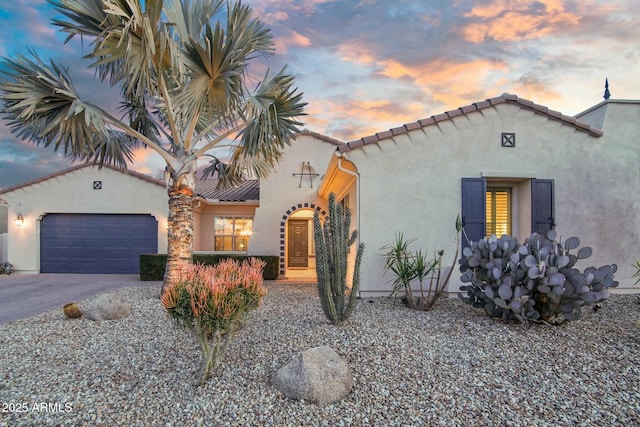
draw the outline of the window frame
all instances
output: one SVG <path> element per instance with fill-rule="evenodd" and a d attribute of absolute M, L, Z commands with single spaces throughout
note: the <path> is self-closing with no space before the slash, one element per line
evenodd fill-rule
<path fill-rule="evenodd" d="M 254 217 L 241 215 L 216 215 L 214 218 L 214 237 L 214 252 L 231 253 L 247 253 L 253 231 L 253 227 Z M 219 219 L 231 221 L 231 234 L 218 234 L 218 228 L 217 224 Z M 250 221 L 250 226 L 248 235 L 242 236 L 241 231 L 237 233 L 237 220 Z M 238 243 L 237 240 L 240 236 L 246 238 L 246 246 L 244 250 L 238 250 L 237 247 Z M 231 238 L 231 249 L 225 249 L 225 238 L 229 237 Z M 223 248 L 218 250 L 217 240 L 219 237 L 223 239 Z M 246 223 L 242 225 L 242 230 L 247 229 Z M 223 227 L 223 231 L 227 227 Z"/>

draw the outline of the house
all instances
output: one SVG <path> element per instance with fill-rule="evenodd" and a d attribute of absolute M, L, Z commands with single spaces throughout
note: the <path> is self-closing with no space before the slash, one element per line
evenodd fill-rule
<path fill-rule="evenodd" d="M 640 257 L 640 199 L 635 190 L 640 187 L 640 151 L 636 145 L 640 134 L 640 101 L 608 99 L 572 118 L 514 95 L 505 94 L 346 143 L 307 130 L 299 133 L 270 176 L 260 181 L 250 180 L 232 189 L 218 190 L 215 180 L 197 181 L 194 205 L 194 252 L 237 253 L 280 256 L 280 277 L 315 279 L 315 257 L 311 222 L 315 211 L 325 218 L 329 193 L 335 193 L 338 201 L 352 210 L 353 223 L 366 247 L 361 266 L 361 296 L 389 295 L 389 276 L 384 274 L 383 246 L 392 242 L 397 232 L 409 239 L 416 239 L 414 245 L 430 252 L 445 249 L 445 264 L 455 264 L 455 218 L 461 215 L 467 239 L 476 240 L 491 234 L 513 234 L 522 242 L 533 231 L 544 232 L 553 226 L 561 235 L 580 237 L 583 246 L 591 246 L 594 252 L 587 265 L 617 264 L 621 290 L 632 285 L 634 257 Z M 96 259 L 106 256 L 92 238 L 76 240 L 71 224 L 82 223 L 90 236 L 116 236 L 120 226 L 126 238 L 134 238 L 140 229 L 147 229 L 145 237 L 140 237 L 139 251 L 166 252 L 167 197 L 164 183 L 134 172 L 124 173 L 112 169 L 81 166 L 29 183 L 0 191 L 0 198 L 8 203 L 9 228 L 6 256 L 18 271 L 43 272 L 62 264 L 69 271 L 80 270 L 79 265 L 97 266 Z M 85 245 L 65 260 L 52 257 L 60 246 Z M 448 291 L 456 292 L 461 282 L 455 270 Z M 77 261 L 88 253 L 98 254 L 93 261 Z M 25 221 L 20 227 L 13 222 L 19 212 Z M 119 246 L 133 246 L 122 235 Z M 128 255 L 135 261 L 135 251 Z"/>
<path fill-rule="evenodd" d="M 636 191 L 640 186 L 640 148 L 640 101 L 607 100 L 572 118 L 514 95 L 504 95 L 466 106 L 340 145 L 334 154 L 318 194 L 323 199 L 331 191 L 346 199 L 354 213 L 361 238 L 367 245 L 361 268 L 361 287 L 363 295 L 385 295 L 389 293 L 388 277 L 383 274 L 384 263 L 381 247 L 392 242 L 396 233 L 403 233 L 406 239 L 416 239 L 414 246 L 431 252 L 441 249 L 446 251 L 445 261 L 451 266 L 455 250 L 455 219 L 460 214 L 468 240 L 476 241 L 489 234 L 510 234 L 522 241 L 533 231 L 545 232 L 552 227 L 565 237 L 578 236 L 583 246 L 593 247 L 593 256 L 577 267 L 617 263 L 620 288 L 628 288 L 632 283 L 634 257 L 640 256 L 640 197 Z M 461 283 L 455 270 L 448 290 L 456 291 Z"/>
<path fill-rule="evenodd" d="M 122 172 L 107 166 L 80 165 L 58 173 L 0 191 L 3 207 L 8 210 L 8 233 L 4 235 L 0 262 L 9 261 L 18 273 L 137 273 L 139 269 L 139 255 L 145 253 L 166 253 L 168 198 L 164 182 L 136 172 Z M 299 134 L 278 164 L 278 170 L 263 181 L 249 180 L 232 189 L 218 190 L 216 180 L 196 180 L 194 207 L 194 252 L 219 253 L 233 253 L 280 256 L 280 275 L 295 278 L 315 278 L 314 248 L 310 222 L 316 210 L 325 214 L 326 205 L 317 201 L 317 188 L 333 152 L 340 142 L 306 130 Z"/>
<path fill-rule="evenodd" d="M 167 194 L 163 182 L 135 172 L 124 173 L 109 167 L 99 168 L 93 165 L 79 165 L 61 172 L 0 191 L 0 196 L 8 205 L 8 232 L 5 236 L 6 246 L 5 260 L 14 265 L 14 271 L 28 273 L 136 273 L 139 269 L 139 254 L 166 250 L 167 234 Z"/>
<path fill-rule="evenodd" d="M 317 192 L 322 176 L 336 148 L 343 144 L 339 141 L 310 131 L 303 131 L 297 135 L 291 146 L 286 149 L 275 170 L 266 178 L 259 181 L 247 181 L 235 189 L 219 191 L 215 190 L 216 182 L 199 180 L 196 184 L 196 201 L 194 207 L 194 252 L 233 253 L 246 253 L 250 255 L 275 255 L 280 257 L 280 276 L 289 278 L 315 279 L 315 248 L 313 243 L 312 222 L 314 211 L 326 216 L 326 201 L 318 198 Z"/>

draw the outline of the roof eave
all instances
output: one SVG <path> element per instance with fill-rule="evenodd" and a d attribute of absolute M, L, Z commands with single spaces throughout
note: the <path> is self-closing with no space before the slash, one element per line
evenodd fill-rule
<path fill-rule="evenodd" d="M 576 117 L 567 116 L 563 114 L 528 100 L 520 98 L 516 95 L 508 94 L 504 94 L 498 97 L 490 98 L 484 101 L 478 102 L 413 122 L 405 124 L 402 126 L 354 140 L 337 147 L 338 153 L 343 153 L 388 139 L 393 138 L 398 135 L 405 134 L 413 130 L 435 125 L 441 122 L 451 120 L 456 117 L 466 115 L 470 113 L 480 111 L 487 108 L 493 108 L 499 104 L 508 103 L 515 104 L 522 108 L 545 116 L 551 120 L 558 121 L 574 128 L 578 131 L 585 132 L 594 137 L 600 137 L 604 134 L 602 130 L 591 126 L 587 123 L 579 121 Z"/>

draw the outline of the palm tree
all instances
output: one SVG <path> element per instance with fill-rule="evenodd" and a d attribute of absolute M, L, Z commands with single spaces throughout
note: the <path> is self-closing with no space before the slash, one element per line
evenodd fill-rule
<path fill-rule="evenodd" d="M 218 176 L 225 185 L 237 184 L 248 170 L 258 177 L 264 177 L 271 171 L 301 124 L 296 118 L 302 115 L 305 103 L 285 68 L 274 74 L 267 72 L 262 80 L 252 79 L 247 68 L 254 57 L 275 53 L 269 28 L 252 16 L 252 10 L 239 2 L 211 0 L 47 0 L 66 18 L 52 20 L 67 36 L 65 43 L 76 36 L 91 40 L 91 52 L 84 56 L 91 60 L 99 78 L 120 89 L 122 117 L 118 118 L 99 106 L 80 98 L 67 69 L 51 61 L 46 63 L 35 52 L 10 59 L 5 57 L 0 64 L 0 107 L 16 136 L 44 147 L 51 147 L 74 159 L 103 165 L 108 164 L 124 170 L 133 158 L 133 148 L 143 145 L 157 152 L 167 162 L 165 175 L 169 200 L 168 235 L 168 257 L 164 283 L 171 282 L 181 267 L 191 262 L 193 233 L 192 207 L 198 158 L 209 155 L 211 162 L 204 172 Z M 232 153 L 226 162 L 210 153 L 212 148 L 230 145 Z"/>

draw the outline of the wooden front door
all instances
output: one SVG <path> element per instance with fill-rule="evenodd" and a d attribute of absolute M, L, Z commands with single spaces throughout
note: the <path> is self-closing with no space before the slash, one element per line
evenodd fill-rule
<path fill-rule="evenodd" d="M 288 267 L 308 267 L 308 220 L 288 220 Z"/>

